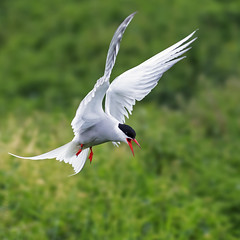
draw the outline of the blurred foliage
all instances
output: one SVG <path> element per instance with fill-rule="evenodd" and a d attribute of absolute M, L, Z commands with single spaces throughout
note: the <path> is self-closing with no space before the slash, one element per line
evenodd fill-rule
<path fill-rule="evenodd" d="M 107 49 L 115 30 L 125 17 L 136 10 L 139 12 L 129 26 L 124 36 L 118 58 L 113 73 L 112 79 L 128 69 L 135 66 L 186 36 L 195 29 L 199 29 L 196 35 L 200 38 L 193 45 L 192 49 L 186 54 L 188 58 L 175 66 L 168 73 L 161 81 L 161 87 L 155 89 L 146 101 L 158 100 L 162 103 L 177 107 L 176 96 L 181 95 L 187 99 L 197 92 L 198 80 L 202 75 L 217 85 L 222 84 L 229 75 L 234 76 L 240 74 L 238 65 L 240 53 L 239 41 L 240 37 L 239 1 L 208 1 L 204 0 L 199 2 L 186 0 L 163 1 L 118 1 L 118 3 L 109 0 L 101 1 L 80 1 L 72 0 L 67 2 L 59 0 L 43 1 L 16 0 L 8 1 L 2 0 L 0 4 L 0 97 L 1 113 L 6 112 L 8 108 L 16 109 L 16 102 L 21 110 L 35 108 L 52 111 L 57 108 L 64 109 L 71 106 L 71 112 L 75 109 L 79 102 L 88 92 L 103 73 Z"/>
<path fill-rule="evenodd" d="M 54 239 L 122 239 L 217 240 L 240 240 L 240 206 L 239 202 L 240 180 L 239 142 L 240 136 L 240 69 L 239 65 L 240 47 L 240 1 L 192 1 L 188 0 L 132 1 L 60 0 L 42 1 L 18 0 L 0 0 L 0 7 L 0 176 L 0 239 Z M 136 105 L 133 116 L 126 122 L 136 130 L 142 150 L 136 149 L 136 157 L 132 158 L 130 150 L 123 144 L 118 148 L 113 148 L 111 143 L 94 147 L 94 158 L 91 167 L 88 162 L 82 172 L 74 177 L 68 178 L 72 171 L 71 166 L 55 161 L 26 161 L 13 158 L 7 155 L 8 151 L 22 155 L 36 155 L 60 146 L 72 139 L 73 133 L 69 124 L 81 99 L 90 91 L 98 78 L 102 76 L 108 47 L 114 32 L 124 18 L 134 11 L 138 12 L 124 34 L 112 79 L 180 40 L 196 29 L 198 38 L 186 54 L 187 58 L 176 65 L 163 76 L 156 88 L 142 103 Z"/>
<path fill-rule="evenodd" d="M 172 110 L 167 107 L 160 108 L 154 104 L 147 104 L 136 107 L 133 118 L 128 123 L 135 128 L 138 140 L 142 146 L 141 150 L 135 145 L 135 158 L 131 157 L 131 152 L 126 144 L 114 149 L 111 143 L 94 147 L 94 158 L 91 165 L 87 162 L 81 174 L 68 178 L 73 171 L 70 165 L 53 160 L 37 161 L 22 160 L 7 156 L 5 148 L 21 155 L 34 155 L 58 147 L 71 139 L 72 133 L 68 119 L 60 113 L 54 116 L 37 112 L 23 120 L 10 115 L 0 128 L 1 137 L 0 154 L 1 167 L 0 174 L 0 207 L 1 214 L 0 239 L 52 239 L 107 239 L 134 239 L 211 240 L 236 240 L 240 238 L 239 198 L 240 186 L 240 163 L 239 159 L 240 113 L 235 104 L 239 100 L 240 82 L 236 79 L 229 79 L 222 88 L 210 88 L 208 83 L 202 80 L 201 89 L 195 97 L 180 110 Z"/>

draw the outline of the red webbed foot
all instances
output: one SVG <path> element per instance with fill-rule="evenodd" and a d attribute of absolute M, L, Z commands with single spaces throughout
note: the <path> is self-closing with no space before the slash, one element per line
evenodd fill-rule
<path fill-rule="evenodd" d="M 81 148 L 79 150 L 76 154 L 77 157 L 80 153 L 81 153 L 83 145 L 84 144 L 81 144 Z"/>
<path fill-rule="evenodd" d="M 91 146 L 90 148 L 90 152 L 91 151 L 89 156 L 90 164 L 92 161 L 93 153 L 92 148 Z"/>

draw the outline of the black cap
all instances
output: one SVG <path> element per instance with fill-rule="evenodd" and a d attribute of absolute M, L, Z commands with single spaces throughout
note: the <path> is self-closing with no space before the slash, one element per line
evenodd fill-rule
<path fill-rule="evenodd" d="M 134 139 L 135 139 L 136 135 L 136 132 L 129 126 L 128 125 L 119 123 L 118 128 L 119 126 L 119 130 L 120 128 L 129 138 Z"/>

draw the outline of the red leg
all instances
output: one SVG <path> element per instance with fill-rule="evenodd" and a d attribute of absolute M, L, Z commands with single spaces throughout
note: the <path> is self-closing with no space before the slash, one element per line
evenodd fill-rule
<path fill-rule="evenodd" d="M 91 146 L 90 148 L 90 152 L 91 151 L 89 156 L 90 164 L 92 161 L 93 153 L 92 148 Z"/>
<path fill-rule="evenodd" d="M 76 154 L 77 157 L 80 153 L 81 153 L 83 145 L 84 144 L 81 144 L 81 148 L 79 150 Z"/>

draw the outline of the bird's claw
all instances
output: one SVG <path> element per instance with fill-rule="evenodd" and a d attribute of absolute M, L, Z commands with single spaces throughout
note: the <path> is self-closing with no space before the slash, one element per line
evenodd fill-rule
<path fill-rule="evenodd" d="M 90 164 L 92 161 L 93 153 L 92 148 L 91 146 L 90 148 L 90 152 L 91 151 L 89 156 Z"/>
<path fill-rule="evenodd" d="M 77 157 L 80 153 L 81 153 L 83 145 L 82 143 L 81 146 L 81 147 L 76 154 Z"/>

